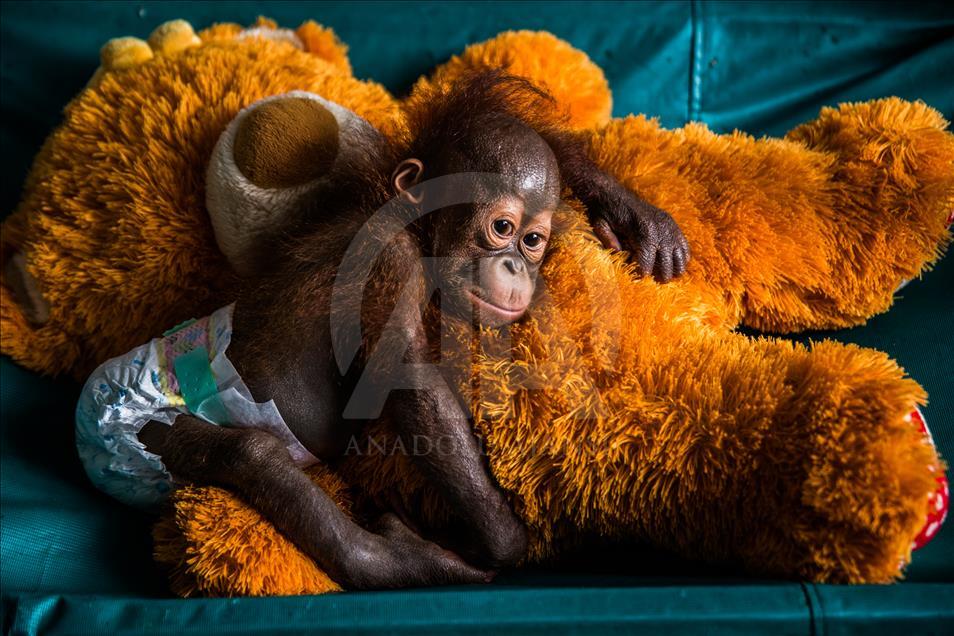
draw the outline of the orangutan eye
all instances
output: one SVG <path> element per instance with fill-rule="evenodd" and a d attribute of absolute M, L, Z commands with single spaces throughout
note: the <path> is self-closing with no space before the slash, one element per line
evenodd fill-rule
<path fill-rule="evenodd" d="M 509 220 L 503 219 L 499 219 L 493 222 L 493 229 L 496 234 L 502 237 L 508 237 L 512 235 L 514 230 L 514 226 Z"/>
<path fill-rule="evenodd" d="M 528 234 L 523 238 L 523 242 L 528 248 L 535 249 L 542 245 L 544 241 L 544 237 L 538 233 L 534 232 Z"/>

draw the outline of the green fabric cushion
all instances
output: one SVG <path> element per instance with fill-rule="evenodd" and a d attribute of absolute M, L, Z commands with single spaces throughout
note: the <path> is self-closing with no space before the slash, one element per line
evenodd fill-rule
<path fill-rule="evenodd" d="M 0 7 L 0 141 L 3 151 L 2 211 L 13 209 L 31 161 L 68 100 L 81 89 L 98 64 L 97 50 L 109 38 L 122 35 L 144 36 L 165 19 L 186 18 L 199 28 L 215 21 L 251 22 L 260 12 L 293 26 L 310 17 L 334 28 L 348 45 L 357 76 L 377 79 L 396 94 L 463 47 L 509 28 L 547 29 L 588 52 L 606 72 L 615 96 L 615 115 L 639 111 L 658 116 L 666 127 L 700 119 L 719 131 L 738 129 L 775 136 L 814 116 L 823 105 L 890 95 L 921 99 L 950 116 L 954 111 L 954 11 L 945 4 L 878 3 L 774 4 L 678 2 L 654 3 L 344 3 L 340 4 L 172 2 L 46 3 L 5 2 Z M 2 358 L 0 362 L 0 506 L 0 586 L 3 592 L 3 626 L 15 633 L 213 633 L 338 630 L 345 632 L 482 630 L 492 626 L 511 633 L 653 630 L 778 633 L 848 633 L 876 626 L 892 632 L 942 632 L 954 617 L 954 531 L 950 522 L 930 545 L 916 554 L 906 583 L 894 586 L 838 587 L 755 581 L 674 561 L 665 555 L 609 555 L 622 574 L 568 574 L 561 569 L 505 574 L 494 586 L 278 599 L 166 601 L 164 582 L 150 560 L 149 519 L 119 505 L 89 486 L 73 449 L 73 411 L 78 385 L 37 377 Z M 952 335 L 954 263 L 951 258 L 904 290 L 894 308 L 862 328 L 807 337 L 831 337 L 887 351 L 927 388 L 932 400 L 925 413 L 943 455 L 954 458 L 954 339 Z"/>
<path fill-rule="evenodd" d="M 954 596 L 950 584 L 908 584 L 892 587 L 880 586 L 863 589 L 792 584 L 628 585 L 614 587 L 596 578 L 580 578 L 575 586 L 543 587 L 501 586 L 345 594 L 328 597 L 306 597 L 181 600 L 50 595 L 20 597 L 10 616 L 11 634 L 283 634 L 410 634 L 483 633 L 529 635 L 649 633 L 676 636 L 683 634 L 770 634 L 774 636 L 816 634 L 831 636 L 854 634 L 950 634 Z"/>

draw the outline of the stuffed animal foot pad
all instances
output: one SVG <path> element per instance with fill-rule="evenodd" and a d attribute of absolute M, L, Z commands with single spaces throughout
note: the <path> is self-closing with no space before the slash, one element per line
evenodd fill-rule
<path fill-rule="evenodd" d="M 301 210 L 300 201 L 307 195 L 320 204 L 322 194 L 332 190 L 343 170 L 350 169 L 383 154 L 384 138 L 370 123 L 350 110 L 313 93 L 301 90 L 257 101 L 241 111 L 222 134 L 215 148 L 207 170 L 206 204 L 219 248 L 239 274 L 246 275 L 255 272 L 272 244 L 274 230 L 288 227 L 297 221 L 291 216 Z M 383 152 L 368 152 L 379 147 Z"/>

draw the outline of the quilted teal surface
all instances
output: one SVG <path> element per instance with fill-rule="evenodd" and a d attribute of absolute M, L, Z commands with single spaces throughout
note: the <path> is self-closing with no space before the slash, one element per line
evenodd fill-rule
<path fill-rule="evenodd" d="M 780 135 L 827 104 L 891 95 L 924 100 L 951 118 L 954 111 L 954 11 L 945 3 L 518 3 L 430 3 L 4 2 L 0 7 L 0 145 L 3 163 L 0 203 L 4 214 L 14 207 L 31 159 L 60 117 L 61 107 L 83 86 L 97 65 L 98 47 L 118 34 L 145 37 L 161 21 L 182 17 L 201 27 L 215 21 L 250 22 L 261 13 L 293 26 L 310 17 L 332 27 L 349 44 L 356 75 L 379 80 L 396 93 L 468 44 L 510 28 L 548 29 L 584 50 L 605 70 L 615 95 L 615 115 L 642 112 L 658 116 L 667 127 L 699 119 L 720 132 L 738 128 L 757 134 Z M 666 556 L 610 555 L 617 573 L 569 574 L 566 569 L 506 574 L 494 586 L 295 598 L 181 601 L 169 598 L 150 558 L 149 520 L 119 506 L 87 485 L 72 445 L 72 411 L 78 387 L 70 382 L 39 378 L 4 359 L 0 361 L 0 577 L 4 632 L 21 633 L 282 633 L 477 632 L 492 628 L 511 633 L 618 633 L 641 629 L 672 632 L 837 633 L 869 632 L 950 633 L 954 610 L 954 523 L 915 557 L 907 582 L 895 586 L 843 587 L 752 580 L 672 562 Z M 931 403 L 925 413 L 944 456 L 954 458 L 954 258 L 950 257 L 928 275 L 905 289 L 894 308 L 862 328 L 824 335 L 886 350 L 930 391 Z"/>

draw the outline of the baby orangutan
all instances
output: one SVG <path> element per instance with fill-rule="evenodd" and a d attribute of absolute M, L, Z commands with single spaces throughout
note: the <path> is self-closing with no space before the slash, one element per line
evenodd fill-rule
<path fill-rule="evenodd" d="M 471 76 L 437 103 L 419 104 L 410 114 L 412 141 L 351 166 L 333 194 L 309 203 L 274 254 L 281 254 L 272 267 L 252 278 L 236 303 L 104 365 L 88 381 L 77 411 L 77 442 L 92 480 L 105 491 L 132 504 L 160 503 L 175 480 L 228 486 L 250 503 L 345 588 L 362 589 L 488 581 L 496 569 L 518 562 L 527 550 L 527 532 L 490 476 L 466 410 L 441 367 L 441 322 L 502 327 L 520 319 L 530 309 L 564 187 L 586 205 L 596 234 L 607 248 L 628 249 L 640 270 L 664 282 L 684 271 L 690 252 L 671 216 L 638 199 L 588 161 L 583 144 L 547 119 L 553 101 L 523 81 L 493 72 Z M 367 422 L 381 416 L 392 422 L 408 450 L 420 440 L 441 439 L 440 452 L 416 453 L 412 460 L 439 487 L 462 527 L 440 546 L 410 530 L 414 520 L 388 513 L 372 531 L 350 520 L 301 470 L 311 462 L 340 458 Z M 196 356 L 212 370 L 214 395 L 199 402 L 194 396 Z M 170 386 L 183 397 L 167 397 Z"/>

